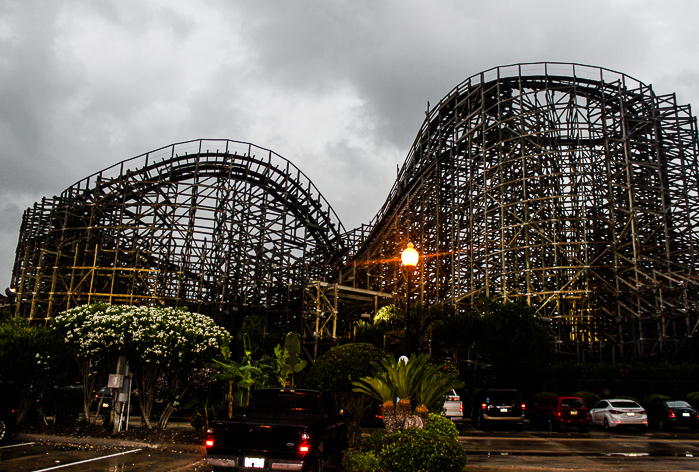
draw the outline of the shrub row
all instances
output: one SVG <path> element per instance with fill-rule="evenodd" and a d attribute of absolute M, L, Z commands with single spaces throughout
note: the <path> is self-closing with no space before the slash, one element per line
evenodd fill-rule
<path fill-rule="evenodd" d="M 391 434 L 375 433 L 365 439 L 360 446 L 347 452 L 343 458 L 342 466 L 349 472 L 459 472 L 465 467 L 467 460 L 465 452 L 458 442 L 458 431 L 452 422 L 443 416 L 430 413 L 427 425 L 422 429 L 413 428 L 397 431 Z"/>

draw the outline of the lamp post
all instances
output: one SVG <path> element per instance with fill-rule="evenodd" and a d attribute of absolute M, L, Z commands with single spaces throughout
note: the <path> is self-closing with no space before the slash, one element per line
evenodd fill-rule
<path fill-rule="evenodd" d="M 403 264 L 407 269 L 407 282 L 406 299 L 407 303 L 406 320 L 410 318 L 410 303 L 411 281 L 411 272 L 416 266 L 419 260 L 419 254 L 410 241 L 407 245 L 406 249 L 403 250 L 401 254 L 401 260 Z"/>

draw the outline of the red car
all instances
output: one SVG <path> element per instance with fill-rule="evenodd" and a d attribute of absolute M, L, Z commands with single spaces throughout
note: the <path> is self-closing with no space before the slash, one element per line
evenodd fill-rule
<path fill-rule="evenodd" d="M 549 430 L 556 430 L 569 427 L 574 427 L 579 429 L 583 432 L 588 431 L 590 423 L 590 415 L 583 399 L 578 397 L 567 397 L 548 397 L 539 402 L 538 406 L 534 408 L 530 420 L 532 423 L 544 426 Z"/>

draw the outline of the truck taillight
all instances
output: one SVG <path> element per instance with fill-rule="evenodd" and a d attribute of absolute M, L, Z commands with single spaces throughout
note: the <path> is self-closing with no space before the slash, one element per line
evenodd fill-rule
<path fill-rule="evenodd" d="M 206 430 L 206 434 L 205 445 L 208 449 L 214 446 L 213 429 L 210 428 Z"/>
<path fill-rule="evenodd" d="M 307 454 L 310 450 L 310 437 L 307 433 L 303 433 L 301 436 L 301 441 L 299 444 L 299 452 L 302 456 L 303 455 Z"/>
<path fill-rule="evenodd" d="M 464 414 L 463 413 L 463 404 L 460 404 L 460 413 Z"/>
<path fill-rule="evenodd" d="M 484 410 L 488 409 L 487 408 L 487 404 L 486 403 L 482 403 L 481 405 L 481 409 Z"/>
<path fill-rule="evenodd" d="M 521 409 L 524 411 L 526 408 L 526 404 L 524 403 L 521 404 Z"/>

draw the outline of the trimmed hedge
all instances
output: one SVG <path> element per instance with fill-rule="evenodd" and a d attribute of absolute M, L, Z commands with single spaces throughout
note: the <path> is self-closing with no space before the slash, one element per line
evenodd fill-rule
<path fill-rule="evenodd" d="M 458 430 L 452 421 L 444 416 L 432 413 L 429 413 L 428 417 L 428 421 L 424 429 L 437 434 L 445 438 L 448 438 L 457 442 L 459 434 Z"/>
<path fill-rule="evenodd" d="M 365 450 L 349 450 L 344 454 L 341 465 L 348 472 L 380 472 L 381 470 L 379 462 L 375 452 L 371 450 L 363 451 Z"/>
<path fill-rule="evenodd" d="M 624 399 L 633 401 L 637 403 L 640 403 L 639 400 L 632 396 L 624 395 L 615 395 L 617 396 L 609 397 L 608 398 L 620 399 Z"/>
<path fill-rule="evenodd" d="M 643 403 L 646 404 L 650 403 L 656 400 L 671 400 L 671 397 L 670 397 L 666 395 L 658 394 L 654 394 L 645 398 Z"/>
<path fill-rule="evenodd" d="M 699 392 L 692 392 L 686 395 L 686 401 L 693 405 L 695 408 L 699 407 Z"/>
<path fill-rule="evenodd" d="M 540 392 L 532 396 L 531 401 L 534 404 L 538 405 L 543 399 L 551 397 L 558 397 L 559 395 L 555 393 L 551 392 L 547 392 L 543 391 L 545 392 Z"/>
<path fill-rule="evenodd" d="M 423 429 L 408 429 L 397 431 L 389 436 L 379 454 L 379 464 L 387 472 L 460 472 L 465 467 L 467 460 L 466 454 L 459 443 L 434 432 Z"/>
<path fill-rule="evenodd" d="M 597 403 L 601 401 L 601 397 L 595 393 L 591 392 L 583 391 L 579 391 L 572 394 L 573 397 L 578 397 L 583 399 L 588 409 L 594 408 Z"/>

